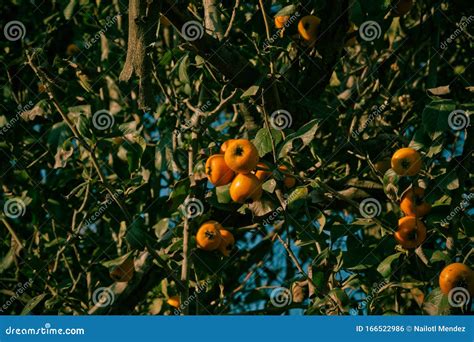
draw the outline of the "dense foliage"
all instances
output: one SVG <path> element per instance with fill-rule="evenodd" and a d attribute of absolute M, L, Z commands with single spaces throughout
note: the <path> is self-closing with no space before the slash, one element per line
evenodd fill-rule
<path fill-rule="evenodd" d="M 473 266 L 473 139 L 468 120 L 473 108 L 473 6 L 471 0 L 417 0 L 407 14 L 397 13 L 397 1 L 379 0 L 241 1 L 201 1 L 85 0 L 11 0 L 2 2 L 1 79 L 3 86 L 0 117 L 1 192 L 0 233 L 0 309 L 3 314 L 244 314 L 458 314 L 471 312 L 472 299 L 457 308 L 439 288 L 439 274 L 446 265 L 458 262 Z M 236 204 L 229 194 L 229 185 L 214 187 L 206 178 L 205 162 L 227 139 L 251 139 L 261 159 L 271 167 L 272 175 L 263 185 L 263 197 L 252 203 Z M 405 249 L 393 238 L 402 214 L 399 201 L 412 184 L 422 187 L 432 210 L 421 219 L 428 232 L 420 247 Z M 234 234 L 236 245 L 229 255 L 197 248 L 195 236 L 202 223 L 213 219 Z M 413 147 L 422 155 L 422 170 L 413 177 L 398 176 L 391 167 L 390 158 L 401 147 Z M 304 40 L 297 24 L 308 14 L 321 18 L 315 41 Z M 286 26 L 276 29 L 274 17 L 287 16 Z M 285 186 L 285 176 L 296 179 L 295 186 Z M 133 263 L 134 273 L 124 276 L 121 272 Z M 185 31 L 192 20 L 193 30 Z"/>

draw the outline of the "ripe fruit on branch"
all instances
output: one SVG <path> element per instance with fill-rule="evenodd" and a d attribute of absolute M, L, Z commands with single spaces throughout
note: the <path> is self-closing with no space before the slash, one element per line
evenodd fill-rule
<path fill-rule="evenodd" d="M 124 262 L 113 269 L 111 270 L 110 275 L 110 276 L 114 281 L 119 282 L 126 282 L 130 281 L 133 277 L 134 273 L 134 261 L 133 257 L 128 257 Z"/>
<path fill-rule="evenodd" d="M 414 249 L 422 244 L 426 237 L 426 227 L 419 219 L 415 217 L 410 216 L 401 218 L 398 223 L 398 230 L 395 232 L 394 237 L 403 248 L 410 249 Z"/>
<path fill-rule="evenodd" d="M 222 240 L 218 248 L 221 253 L 226 257 L 230 255 L 230 253 L 234 247 L 235 241 L 233 234 L 229 231 L 225 229 L 221 229 L 220 232 Z"/>
<path fill-rule="evenodd" d="M 222 225 L 216 221 L 211 220 L 206 222 L 201 225 L 196 235 L 196 240 L 198 247 L 204 250 L 209 251 L 216 250 L 219 246 L 221 242 L 221 237 L 220 230 L 223 229 Z"/>
<path fill-rule="evenodd" d="M 220 150 L 220 154 L 225 154 L 226 151 L 228 147 L 235 139 L 230 139 L 226 141 L 221 145 Z"/>
<path fill-rule="evenodd" d="M 244 203 L 250 200 L 255 201 L 259 200 L 261 198 L 262 192 L 261 182 L 258 179 L 254 174 L 238 174 L 232 182 L 229 190 L 232 200 L 239 203 Z"/>
<path fill-rule="evenodd" d="M 449 293 L 453 288 L 460 287 L 466 288 L 469 291 L 470 295 L 474 295 L 474 272 L 466 265 L 462 263 L 452 263 L 444 268 L 440 274 L 439 279 L 439 283 L 441 291 L 445 294 L 449 294 Z"/>
<path fill-rule="evenodd" d="M 289 189 L 295 186 L 296 182 L 296 180 L 294 177 L 287 175 L 285 175 L 284 178 L 284 183 L 285 187 Z M 283 173 L 287 173 L 288 171 L 288 170 L 287 166 L 283 165 L 281 165 L 280 167 L 279 165 L 279 170 L 283 172 Z"/>
<path fill-rule="evenodd" d="M 401 148 L 394 153 L 391 160 L 391 164 L 392 168 L 398 175 L 403 176 L 413 176 L 419 173 L 421 169 L 422 164 L 421 155 L 417 151 L 412 148 Z"/>
<path fill-rule="evenodd" d="M 180 297 L 178 296 L 172 296 L 168 298 L 167 303 L 169 305 L 175 308 L 179 308 L 180 306 Z"/>
<path fill-rule="evenodd" d="M 394 12 L 394 16 L 397 17 L 402 16 L 408 13 L 412 8 L 414 4 L 413 0 L 395 0 L 394 6 L 395 4 Z"/>
<path fill-rule="evenodd" d="M 269 166 L 266 164 L 262 162 L 259 162 L 257 165 L 257 170 L 255 171 L 255 175 L 262 183 L 269 179 L 271 177 L 272 173 Z"/>
<path fill-rule="evenodd" d="M 227 165 L 223 154 L 217 154 L 209 157 L 206 162 L 205 169 L 206 174 L 209 180 L 212 184 L 216 186 L 220 186 L 225 185 L 231 182 L 235 174 Z"/>
<path fill-rule="evenodd" d="M 280 29 L 283 28 L 290 17 L 285 15 L 286 16 L 276 16 L 274 20 L 276 29 Z"/>
<path fill-rule="evenodd" d="M 313 15 L 307 15 L 309 16 L 305 16 L 299 21 L 298 26 L 298 31 L 301 37 L 306 41 L 310 42 L 314 42 L 317 38 L 319 27 L 321 20 L 317 17 Z"/>
<path fill-rule="evenodd" d="M 425 190 L 420 187 L 413 187 L 406 191 L 403 195 L 401 200 L 400 207 L 403 213 L 407 216 L 423 217 L 429 213 L 431 209 L 431 205 L 424 201 L 424 194 Z"/>
<path fill-rule="evenodd" d="M 234 171 L 238 173 L 242 173 L 246 174 L 254 170 L 258 164 L 259 158 L 258 152 L 256 148 L 253 143 L 246 139 L 237 139 L 231 142 L 230 142 L 225 152 L 225 161 L 228 167 Z"/>

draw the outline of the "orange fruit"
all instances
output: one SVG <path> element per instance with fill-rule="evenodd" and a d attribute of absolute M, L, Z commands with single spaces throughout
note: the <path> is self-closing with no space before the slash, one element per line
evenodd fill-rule
<path fill-rule="evenodd" d="M 222 225 L 216 221 L 211 220 L 204 223 L 200 226 L 196 235 L 196 240 L 198 247 L 204 250 L 209 251 L 215 250 L 220 246 L 221 240 L 220 230 L 223 229 Z"/>
<path fill-rule="evenodd" d="M 258 164 L 259 158 L 258 152 L 256 148 L 252 142 L 246 139 L 237 139 L 231 142 L 230 142 L 225 152 L 225 162 L 229 168 L 238 173 L 248 173 L 254 170 Z"/>
<path fill-rule="evenodd" d="M 133 277 L 134 273 L 134 261 L 133 257 L 129 257 L 121 264 L 116 267 L 110 272 L 110 276 L 114 281 L 119 282 L 126 282 L 130 281 Z"/>
<path fill-rule="evenodd" d="M 220 149 L 220 153 L 222 154 L 225 154 L 225 152 L 230 144 L 230 143 L 234 141 L 236 139 L 230 139 L 226 141 L 221 145 Z"/>
<path fill-rule="evenodd" d="M 238 174 L 232 182 L 229 190 L 232 200 L 239 203 L 244 203 L 250 200 L 255 201 L 259 200 L 261 198 L 262 192 L 261 182 L 258 179 L 254 174 Z"/>
<path fill-rule="evenodd" d="M 270 172 L 270 167 L 266 164 L 262 162 L 259 162 L 257 165 L 257 170 L 255 171 L 255 175 L 260 182 L 264 182 L 269 179 L 272 174 L 271 170 Z"/>
<path fill-rule="evenodd" d="M 426 215 L 430 212 L 431 208 L 430 204 L 424 201 L 424 194 L 425 190 L 420 187 L 413 187 L 406 191 L 403 195 L 401 200 L 400 207 L 403 213 L 407 216 L 411 216 L 422 217 Z"/>
<path fill-rule="evenodd" d="M 72 56 L 80 52 L 80 50 L 78 46 L 76 44 L 72 43 L 73 44 L 69 44 L 66 49 L 66 53 L 68 56 Z"/>
<path fill-rule="evenodd" d="M 394 235 L 395 238 L 401 246 L 407 249 L 414 249 L 422 244 L 426 237 L 426 228 L 424 224 L 416 217 L 408 216 L 400 219 L 398 223 L 398 229 Z"/>
<path fill-rule="evenodd" d="M 422 161 L 421 156 L 417 151 L 412 148 L 401 148 L 394 153 L 391 159 L 391 164 L 392 168 L 398 175 L 403 176 L 413 176 L 418 174 L 421 169 L 422 165 Z"/>
<path fill-rule="evenodd" d="M 229 231 L 225 229 L 220 230 L 220 231 L 222 239 L 220 244 L 218 248 L 221 253 L 225 256 L 229 256 L 234 246 L 235 242 L 235 240 L 233 234 Z"/>
<path fill-rule="evenodd" d="M 294 187 L 296 183 L 296 178 L 288 175 L 285 175 L 284 178 L 284 184 L 287 189 Z M 279 170 L 283 172 L 284 173 L 288 173 L 288 169 L 287 166 L 283 165 L 281 165 L 280 167 L 279 165 Z"/>
<path fill-rule="evenodd" d="M 278 30 L 279 29 L 283 28 L 290 17 L 288 16 L 277 16 L 274 18 L 275 26 Z"/>
<path fill-rule="evenodd" d="M 321 20 L 317 17 L 313 15 L 307 15 L 309 16 L 305 16 L 299 21 L 298 26 L 298 31 L 301 37 L 305 40 L 310 42 L 314 42 L 316 40 L 318 33 L 319 27 Z"/>
<path fill-rule="evenodd" d="M 168 298 L 167 303 L 169 305 L 175 308 L 179 308 L 180 306 L 180 297 L 178 296 L 172 296 Z"/>
<path fill-rule="evenodd" d="M 227 165 L 225 162 L 224 155 L 222 154 L 217 154 L 209 157 L 206 162 L 205 167 L 205 171 L 209 181 L 216 186 L 220 186 L 225 185 L 231 182 L 235 174 Z"/>
<path fill-rule="evenodd" d="M 406 14 L 412 9 L 413 5 L 414 5 L 413 0 L 395 0 L 395 3 L 394 16 L 398 17 Z"/>
<path fill-rule="evenodd" d="M 452 263 L 445 267 L 440 274 L 439 279 L 439 283 L 441 291 L 445 294 L 449 294 L 452 289 L 458 287 L 462 287 L 467 289 L 471 295 L 474 295 L 474 272 L 466 265 L 462 263 Z"/>

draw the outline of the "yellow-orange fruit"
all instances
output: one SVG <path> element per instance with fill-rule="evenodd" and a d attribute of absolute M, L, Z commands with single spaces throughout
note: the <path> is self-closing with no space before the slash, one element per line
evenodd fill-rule
<path fill-rule="evenodd" d="M 407 249 L 414 249 L 422 244 L 426 237 L 426 227 L 418 218 L 414 217 L 404 217 L 399 220 L 398 225 L 398 229 L 394 235 L 395 238 L 401 246 Z"/>
<path fill-rule="evenodd" d="M 251 200 L 256 201 L 260 199 L 262 194 L 262 190 L 261 183 L 255 175 L 250 173 L 251 174 L 237 174 L 232 182 L 229 190 L 232 200 L 238 203 L 244 203 Z"/>
<path fill-rule="evenodd" d="M 222 225 L 216 221 L 211 220 L 204 223 L 200 226 L 196 235 L 196 240 L 198 247 L 204 250 L 209 251 L 215 250 L 220 246 L 221 240 L 220 230 L 223 229 Z"/>
<path fill-rule="evenodd" d="M 224 159 L 225 157 L 225 162 L 229 168 L 238 173 L 249 173 L 255 169 L 259 161 L 259 157 L 258 152 L 256 148 L 252 142 L 246 139 L 237 139 L 231 142 L 230 142 L 225 152 Z"/>
<path fill-rule="evenodd" d="M 466 265 L 462 263 L 452 263 L 444 268 L 440 274 L 439 279 L 439 283 L 441 291 L 445 294 L 449 294 L 449 293 L 453 288 L 460 287 L 466 288 L 469 292 L 471 296 L 474 295 L 474 272 Z"/>
<path fill-rule="evenodd" d="M 235 242 L 235 240 L 233 234 L 229 231 L 225 229 L 220 230 L 220 231 L 222 239 L 218 249 L 225 257 L 229 256 L 234 246 Z"/>
<path fill-rule="evenodd" d="M 317 17 L 313 15 L 307 15 L 309 16 L 305 16 L 299 21 L 298 26 L 298 31 L 301 37 L 306 41 L 310 42 L 314 42 L 317 38 L 318 33 L 321 20 Z"/>
<path fill-rule="evenodd" d="M 391 164 L 392 168 L 398 175 L 403 176 L 413 176 L 419 173 L 421 169 L 422 165 L 422 161 L 421 156 L 417 151 L 412 148 L 401 148 L 394 153 L 391 160 Z"/>
<path fill-rule="evenodd" d="M 227 165 L 223 154 L 218 154 L 210 156 L 207 160 L 205 167 L 205 171 L 209 181 L 216 186 L 220 186 L 225 185 L 231 182 L 235 174 Z"/>
<path fill-rule="evenodd" d="M 403 213 L 407 216 L 423 217 L 429 213 L 431 209 L 431 205 L 424 201 L 424 194 L 425 190 L 420 187 L 413 187 L 406 191 L 403 195 L 400 203 L 400 207 Z"/>

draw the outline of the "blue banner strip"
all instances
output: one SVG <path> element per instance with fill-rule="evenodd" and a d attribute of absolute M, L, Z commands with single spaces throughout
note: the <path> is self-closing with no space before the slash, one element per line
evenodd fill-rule
<path fill-rule="evenodd" d="M 474 342 L 474 316 L 308 316 L 199 316 L 195 317 L 131 316 L 0 316 L 0 342 L 21 341 L 53 341 L 122 342 L 131 341 L 136 342 L 161 341 L 184 342 L 192 341 L 197 342 L 261 342 L 324 341 L 333 342 L 346 341 L 407 342 L 416 341 L 445 342 L 449 341 L 464 342 Z"/>

